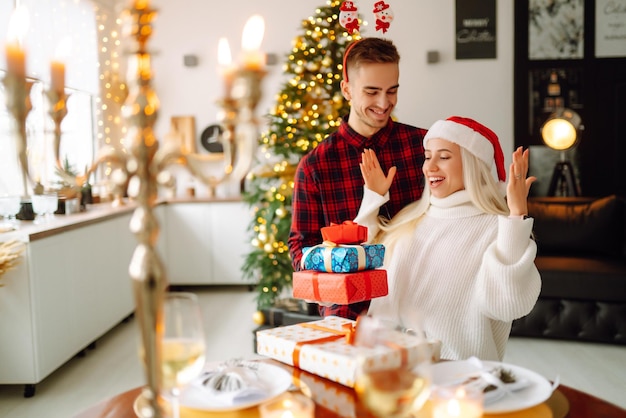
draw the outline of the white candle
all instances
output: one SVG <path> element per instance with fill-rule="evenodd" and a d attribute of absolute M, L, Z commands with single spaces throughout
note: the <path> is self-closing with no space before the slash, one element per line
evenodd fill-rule
<path fill-rule="evenodd" d="M 224 80 L 225 86 L 225 93 L 227 97 L 229 97 L 236 71 L 235 67 L 232 63 L 232 58 L 229 44 L 227 38 L 220 38 L 218 44 L 218 58 L 219 70 L 221 75 Z"/>
<path fill-rule="evenodd" d="M 19 78 L 25 78 L 25 59 L 26 55 L 24 50 L 16 43 L 10 43 L 6 45 L 6 52 L 7 72 Z"/>
<path fill-rule="evenodd" d="M 482 408 L 473 402 L 469 402 L 465 400 L 452 399 L 436 404 L 433 408 L 433 418 L 478 418 L 482 417 Z"/>
<path fill-rule="evenodd" d="M 243 62 L 244 69 L 255 71 L 261 70 L 265 64 L 265 55 L 259 50 L 264 36 L 265 25 L 263 17 L 259 15 L 253 15 L 248 20 L 244 28 L 242 36 Z"/>
<path fill-rule="evenodd" d="M 483 416 L 483 397 L 482 392 L 476 391 L 468 391 L 463 388 L 440 388 L 434 391 L 432 398 L 433 409 L 432 418 L 479 418 Z"/>
<path fill-rule="evenodd" d="M 314 402 L 309 398 L 299 393 L 288 393 L 277 399 L 261 405 L 259 409 L 261 418 L 314 418 Z"/>
<path fill-rule="evenodd" d="M 26 56 L 25 50 L 21 47 L 21 41 L 28 29 L 29 23 L 29 15 L 25 6 L 19 5 L 13 12 L 9 21 L 7 37 L 8 41 L 5 48 L 7 68 L 8 73 L 19 78 L 24 78 L 26 74 L 25 68 Z"/>
<path fill-rule="evenodd" d="M 50 69 L 51 69 L 51 90 L 59 93 L 64 92 L 65 88 L 65 63 L 58 61 L 52 61 Z"/>
<path fill-rule="evenodd" d="M 50 68 L 50 86 L 52 91 L 59 93 L 63 93 L 65 90 L 66 66 L 64 60 L 71 55 L 72 43 L 71 38 L 65 36 L 59 43 L 55 51 L 55 58 L 51 61 Z"/>

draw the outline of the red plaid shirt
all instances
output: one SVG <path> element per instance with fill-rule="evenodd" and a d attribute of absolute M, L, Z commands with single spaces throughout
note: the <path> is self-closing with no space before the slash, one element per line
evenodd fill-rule
<path fill-rule="evenodd" d="M 406 205 L 420 198 L 424 188 L 424 180 L 422 170 L 424 160 L 423 139 L 427 131 L 390 120 L 388 125 L 370 138 L 362 137 L 348 125 L 345 117 L 338 130 L 330 135 L 315 148 L 301 159 L 295 175 L 295 184 L 292 205 L 292 222 L 288 245 L 294 270 L 301 270 L 302 248 L 319 244 L 322 240 L 320 228 L 356 218 L 362 199 L 364 182 L 359 167 L 363 150 L 369 148 L 374 150 L 385 174 L 393 166 L 397 166 L 397 172 L 390 189 L 390 200 L 381 209 L 379 213 L 390 219 Z M 345 306 L 335 305 L 331 308 L 320 308 L 323 315 L 335 315 L 353 319 L 369 306 L 369 302 Z"/>

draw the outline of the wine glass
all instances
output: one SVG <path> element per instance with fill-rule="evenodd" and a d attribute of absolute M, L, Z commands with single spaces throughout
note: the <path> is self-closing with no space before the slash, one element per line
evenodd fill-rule
<path fill-rule="evenodd" d="M 179 397 L 183 388 L 201 373 L 204 366 L 206 349 L 201 312 L 196 294 L 185 292 L 169 292 L 165 297 L 163 317 L 164 329 L 162 344 L 162 386 L 171 401 L 172 412 L 174 418 L 179 418 L 180 414 L 179 407 Z"/>
<path fill-rule="evenodd" d="M 36 216 L 34 223 L 37 224 L 45 223 L 47 219 L 45 215 L 48 210 L 48 200 L 45 195 L 39 194 L 39 195 L 35 194 L 31 196 L 32 207 L 34 212 Z"/>
<path fill-rule="evenodd" d="M 404 328 L 394 321 L 370 316 L 363 316 L 358 319 L 355 344 L 358 348 L 355 390 L 361 403 L 374 415 L 378 417 L 403 418 L 414 416 L 422 407 L 430 395 L 431 379 L 430 367 L 432 355 L 429 345 L 419 330 Z"/>
<path fill-rule="evenodd" d="M 54 216 L 54 212 L 56 212 L 58 208 L 58 194 L 55 192 L 49 192 L 44 194 L 46 202 L 45 216 L 47 220 L 51 220 Z"/>
<path fill-rule="evenodd" d="M 21 205 L 21 200 L 20 196 L 0 196 L 0 214 L 3 218 L 3 222 L 0 223 L 0 227 L 5 227 L 11 229 L 15 228 L 16 222 L 15 216 L 19 213 Z"/>

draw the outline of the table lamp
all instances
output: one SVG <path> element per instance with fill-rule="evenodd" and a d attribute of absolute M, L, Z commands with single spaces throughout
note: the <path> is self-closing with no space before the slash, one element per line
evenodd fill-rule
<path fill-rule="evenodd" d="M 580 191 L 574 178 L 574 173 L 572 165 L 565 157 L 565 151 L 574 147 L 579 141 L 583 127 L 580 116 L 573 110 L 566 108 L 560 108 L 550 115 L 541 128 L 541 135 L 544 143 L 550 148 L 560 152 L 560 161 L 556 163 L 550 183 L 548 194 L 550 196 L 556 196 L 559 189 L 561 196 L 580 196 Z"/>

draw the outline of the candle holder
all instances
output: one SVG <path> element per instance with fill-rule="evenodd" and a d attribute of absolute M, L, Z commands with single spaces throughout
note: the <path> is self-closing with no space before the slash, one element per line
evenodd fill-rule
<path fill-rule="evenodd" d="M 68 115 L 67 106 L 67 101 L 70 96 L 62 90 L 49 89 L 45 92 L 49 102 L 49 114 L 54 123 L 54 137 L 53 148 L 57 172 L 64 182 L 68 184 L 75 184 L 79 187 L 83 184 L 76 184 L 80 181 L 78 176 L 72 174 L 67 172 L 61 161 L 60 154 L 61 134 L 62 136 L 61 126 L 63 119 Z"/>
<path fill-rule="evenodd" d="M 300 393 L 293 393 L 289 392 L 275 399 L 263 404 L 259 408 L 259 412 L 260 418 L 282 418 L 286 417 L 293 418 L 314 418 L 315 405 L 312 399 Z"/>
<path fill-rule="evenodd" d="M 473 388 L 466 386 L 451 386 L 449 387 L 439 387 L 434 389 L 431 396 L 432 408 L 432 418 L 479 418 L 483 416 L 483 392 L 479 389 Z"/>
<path fill-rule="evenodd" d="M 142 358 L 144 362 L 147 384 L 141 395 L 148 400 L 155 418 L 161 417 L 163 413 L 157 400 L 161 387 L 161 354 L 159 342 L 161 338 L 162 308 L 167 282 L 165 270 L 155 249 L 159 227 L 153 211 L 158 185 L 170 186 L 174 181 L 167 167 L 173 164 L 184 164 L 195 177 L 212 187 L 231 178 L 241 179 L 249 171 L 258 140 L 258 124 L 254 114 L 261 95 L 260 85 L 265 73 L 261 71 L 240 70 L 236 72 L 232 87 L 221 102 L 223 133 L 220 139 L 224 147 L 224 169 L 221 176 L 204 175 L 201 155 L 171 144 L 160 149 L 153 132 L 159 105 L 156 94 L 151 86 L 151 76 L 150 55 L 146 46 L 152 31 L 151 23 L 157 12 L 138 0 L 128 12 L 130 35 L 136 46 L 130 67 L 134 73 L 129 75 L 129 95 L 123 107 L 123 114 L 129 125 L 128 138 L 131 145 L 129 154 L 123 155 L 129 180 L 128 193 L 137 200 L 138 205 L 131 220 L 130 228 L 137 236 L 139 243 L 131 260 L 129 271 L 133 282 L 137 315 L 142 337 Z"/>
<path fill-rule="evenodd" d="M 3 79 L 6 95 L 6 105 L 16 124 L 17 136 L 17 152 L 22 174 L 24 196 L 28 198 L 29 192 L 29 186 L 34 184 L 29 173 L 27 154 L 27 145 L 26 122 L 27 117 L 32 108 L 30 97 L 30 93 L 33 85 L 32 81 L 27 80 L 23 77 L 17 77 L 14 73 L 8 72 Z"/>
<path fill-rule="evenodd" d="M 129 146 L 126 153 L 109 145 L 100 149 L 91 165 L 83 175 L 73 175 L 65 171 L 60 162 L 61 124 L 67 113 L 67 95 L 62 91 L 47 92 L 51 107 L 49 113 L 55 124 L 55 139 L 54 148 L 56 163 L 64 180 L 78 187 L 82 186 L 96 168 L 105 162 L 112 170 L 111 178 L 119 190 L 126 191 L 136 202 L 137 206 L 132 215 L 129 227 L 139 241 L 130 260 L 129 270 L 135 302 L 135 313 L 141 333 L 139 356 L 144 366 L 146 382 L 141 394 L 144 414 L 153 418 L 163 418 L 166 410 L 159 402 L 161 387 L 161 348 L 163 313 L 163 305 L 168 284 L 164 266 L 155 248 L 160 228 L 154 210 L 159 186 L 173 187 L 174 179 L 167 167 L 177 164 L 185 166 L 196 177 L 214 189 L 217 185 L 230 179 L 241 180 L 249 170 L 253 162 L 259 135 L 255 110 L 261 96 L 261 83 L 266 73 L 259 69 L 243 69 L 235 71 L 225 96 L 220 102 L 223 133 L 219 138 L 224 148 L 224 167 L 220 176 L 204 174 L 203 156 L 166 142 L 161 149 L 153 130 L 158 114 L 159 100 L 152 86 L 151 55 L 146 46 L 153 32 L 152 23 L 157 13 L 149 5 L 149 0 L 136 0 L 124 12 L 125 34 L 132 43 L 132 50 L 129 54 L 128 95 L 122 107 L 122 114 L 128 126 L 126 142 Z M 8 75 L 4 80 L 7 93 L 7 104 L 19 128 L 18 152 L 25 180 L 30 179 L 26 155 L 26 135 L 25 120 L 31 108 L 28 96 L 32 83 Z"/>

